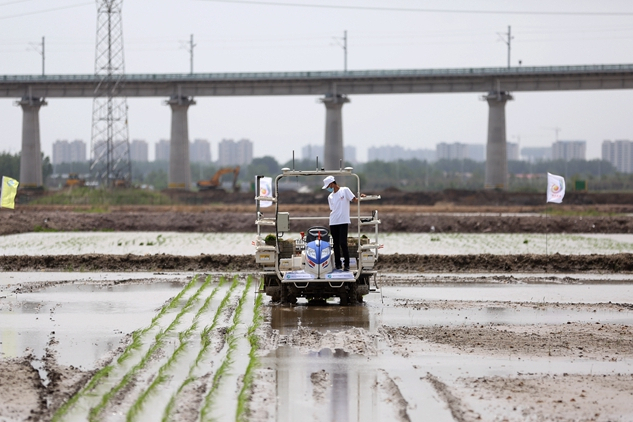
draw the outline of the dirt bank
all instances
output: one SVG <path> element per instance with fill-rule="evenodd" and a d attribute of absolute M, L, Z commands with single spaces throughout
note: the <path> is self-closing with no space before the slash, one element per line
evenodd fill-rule
<path fill-rule="evenodd" d="M 538 255 L 534 254 L 516 255 L 423 255 L 403 254 L 381 255 L 375 269 L 381 272 L 416 273 L 520 272 L 525 273 L 546 273 L 613 272 L 628 273 L 633 272 L 633 255 L 624 253 L 609 255 Z M 0 256 L 0 270 L 5 271 L 155 271 L 240 271 L 256 272 L 261 269 L 252 256 L 238 255 L 215 255 L 181 256 L 161 254 L 157 255 L 113 255 L 85 254 L 80 255 L 28 256 Z"/>
<path fill-rule="evenodd" d="M 0 235 L 40 231 L 159 231 L 182 232 L 255 232 L 254 206 L 237 205 L 231 208 L 227 206 L 201 207 L 120 207 L 105 213 L 82 212 L 70 207 L 24 207 L 14 210 L 0 210 Z M 545 216 L 541 214 L 520 215 L 513 207 L 504 207 L 491 214 L 489 209 L 471 207 L 456 209 L 452 207 L 428 208 L 409 206 L 380 206 L 375 207 L 379 212 L 381 222 L 380 231 L 388 232 L 489 233 L 633 233 L 633 217 L 624 215 L 582 216 Z M 324 205 L 312 206 L 294 205 L 284 209 L 293 215 L 312 216 L 326 216 L 330 213 Z M 293 222 L 293 230 L 301 231 L 310 225 L 323 225 L 323 219 L 300 223 Z"/>

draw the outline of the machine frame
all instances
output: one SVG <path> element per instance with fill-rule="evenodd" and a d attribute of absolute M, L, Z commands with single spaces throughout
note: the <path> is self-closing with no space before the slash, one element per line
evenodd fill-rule
<path fill-rule="evenodd" d="M 260 196 L 261 188 L 260 184 L 262 176 L 256 176 L 256 218 L 257 236 L 254 242 L 256 262 L 262 266 L 263 281 L 259 292 L 271 296 L 272 300 L 286 304 L 294 304 L 299 296 L 310 300 L 326 300 L 332 297 L 339 297 L 342 305 L 355 304 L 363 301 L 363 296 L 372 291 L 377 291 L 375 264 L 378 258 L 378 250 L 382 247 L 378 242 L 378 226 L 380 222 L 377 209 L 367 216 L 361 216 L 361 202 L 380 199 L 379 195 L 360 196 L 360 179 L 350 166 L 339 170 L 328 170 L 300 171 L 283 168 L 281 173 L 275 178 L 272 196 Z M 350 208 L 350 217 L 352 221 L 357 220 L 356 231 L 348 234 L 348 239 L 356 238 L 357 251 L 350 250 L 350 256 L 356 254 L 356 266 L 351 272 L 330 272 L 316 277 L 305 271 L 306 261 L 305 257 L 307 244 L 305 236 L 292 242 L 290 258 L 282 258 L 283 252 L 287 256 L 289 245 L 283 239 L 284 234 L 290 231 L 290 221 L 329 220 L 329 216 L 290 216 L 288 212 L 280 211 L 279 183 L 283 178 L 316 176 L 322 179 L 330 175 L 336 177 L 352 177 L 356 179 L 357 191 L 355 195 L 358 200 L 354 213 Z M 275 245 L 267 244 L 262 236 L 262 227 L 274 227 Z M 274 217 L 264 217 L 261 205 L 265 200 L 271 202 L 275 207 Z M 361 227 L 374 227 L 373 240 L 361 232 Z M 310 227 L 305 227 L 298 231 L 307 233 Z M 374 281 L 374 289 L 370 287 L 372 277 Z M 321 226 L 329 227 L 327 222 Z"/>

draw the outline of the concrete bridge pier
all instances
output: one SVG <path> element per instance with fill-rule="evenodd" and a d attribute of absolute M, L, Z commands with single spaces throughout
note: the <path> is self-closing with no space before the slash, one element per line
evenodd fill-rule
<path fill-rule="evenodd" d="M 496 92 L 492 91 L 482 98 L 487 101 L 489 106 L 488 135 L 486 153 L 485 189 L 506 189 L 508 185 L 507 152 L 505 114 L 505 106 L 507 101 L 514 99 L 507 91 Z"/>
<path fill-rule="evenodd" d="M 196 104 L 192 97 L 180 96 L 173 96 L 165 103 L 171 107 L 172 112 L 170 146 L 170 157 L 168 181 L 168 189 L 185 189 L 189 190 L 191 187 L 191 178 L 189 154 L 188 120 L 187 113 L 189 106 Z"/>
<path fill-rule="evenodd" d="M 351 101 L 345 95 L 337 94 L 328 94 L 319 100 L 325 105 L 326 110 L 325 138 L 323 164 L 323 168 L 327 170 L 334 170 L 341 168 L 341 159 L 344 163 L 343 133 L 342 128 L 342 108 L 344 104 Z"/>
<path fill-rule="evenodd" d="M 20 178 L 19 180 L 21 188 L 38 188 L 43 186 L 42 164 L 39 122 L 39 108 L 48 104 L 43 98 L 36 98 L 27 96 L 16 102 L 23 110 L 22 138 L 22 142 L 20 166 Z"/>

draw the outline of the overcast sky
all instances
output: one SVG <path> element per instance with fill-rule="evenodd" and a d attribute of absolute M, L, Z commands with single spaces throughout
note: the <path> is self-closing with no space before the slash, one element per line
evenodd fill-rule
<path fill-rule="evenodd" d="M 511 66 L 584 65 L 633 63 L 633 3 L 629 0 L 534 0 L 527 2 L 492 0 L 309 0 L 248 1 L 186 0 L 123 0 L 123 17 L 126 73 L 189 73 L 189 55 L 186 44 L 194 34 L 194 72 L 237 72 L 343 70 L 342 35 L 348 30 L 348 70 L 496 67 L 507 66 L 507 45 L 503 40 L 510 24 L 512 36 Z M 368 147 L 388 145 L 434 149 L 439 142 L 486 143 L 488 105 L 475 94 L 451 94 L 353 95 L 343 109 L 344 144 L 356 146 L 359 160 L 366 159 Z M 46 74 L 94 74 L 97 1 L 75 0 L 0 0 L 0 74 L 41 74 L 42 58 L 38 51 L 42 36 L 46 36 Z M 294 148 L 299 158 L 303 145 L 324 143 L 325 108 L 314 95 L 281 97 L 199 97 L 189 111 L 189 138 L 203 138 L 211 141 L 213 158 L 217 159 L 217 143 L 224 138 L 253 140 L 255 156 L 271 155 L 281 161 L 290 159 Z M 506 107 L 507 139 L 523 146 L 549 146 L 557 137 L 561 140 L 587 140 L 588 158 L 599 158 L 602 140 L 633 139 L 633 91 L 579 91 L 575 92 L 518 92 Z M 42 150 L 50 156 L 55 139 L 81 139 L 90 144 L 92 100 L 51 98 L 40 112 Z M 162 104 L 166 98 L 128 99 L 130 139 L 145 139 L 150 145 L 150 160 L 154 156 L 154 142 L 170 137 L 170 108 Z M 22 112 L 13 99 L 0 99 L 0 151 L 18 152 L 21 148 Z"/>

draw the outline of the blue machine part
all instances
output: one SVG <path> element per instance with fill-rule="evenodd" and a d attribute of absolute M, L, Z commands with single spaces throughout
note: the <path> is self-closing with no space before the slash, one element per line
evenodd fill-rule
<path fill-rule="evenodd" d="M 306 247 L 306 262 L 309 267 L 314 268 L 319 267 L 324 270 L 329 266 L 329 260 L 331 253 L 331 249 L 329 243 L 330 242 L 322 241 L 318 239 L 308 243 Z"/>

